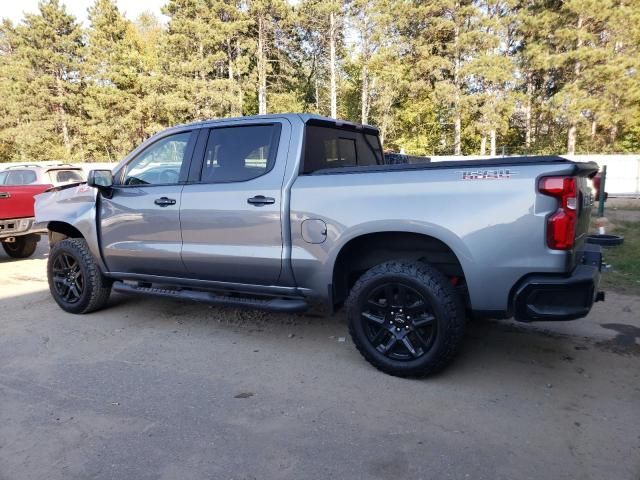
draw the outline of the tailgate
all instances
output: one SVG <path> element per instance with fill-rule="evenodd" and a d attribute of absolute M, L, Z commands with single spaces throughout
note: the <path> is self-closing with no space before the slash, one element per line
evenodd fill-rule
<path fill-rule="evenodd" d="M 0 220 L 22 218 L 29 218 L 34 217 L 34 195 L 40 194 L 52 186 L 49 185 L 20 185 L 14 186 L 4 185 L 0 185 Z"/>
<path fill-rule="evenodd" d="M 598 171 L 598 165 L 593 162 L 587 163 L 577 163 L 577 181 L 578 193 L 577 197 L 578 215 L 575 232 L 575 246 L 580 247 L 584 242 L 589 233 L 590 221 L 594 203 L 594 197 L 592 191 L 592 179 Z"/>

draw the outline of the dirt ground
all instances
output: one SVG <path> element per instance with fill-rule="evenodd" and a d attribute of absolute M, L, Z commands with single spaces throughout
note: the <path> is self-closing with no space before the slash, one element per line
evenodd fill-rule
<path fill-rule="evenodd" d="M 638 480 L 640 476 L 640 298 L 609 294 L 605 303 L 597 304 L 588 318 L 568 323 L 523 325 L 507 322 L 474 322 L 469 325 L 463 353 L 451 367 L 438 376 L 423 380 L 404 380 L 384 375 L 368 365 L 351 345 L 343 317 L 275 315 L 213 308 L 194 304 L 114 296 L 109 309 L 83 317 L 63 313 L 50 298 L 45 280 L 46 244 L 42 242 L 35 258 L 13 262 L 0 254 L 0 480 L 113 479 L 427 479 L 551 479 Z"/>

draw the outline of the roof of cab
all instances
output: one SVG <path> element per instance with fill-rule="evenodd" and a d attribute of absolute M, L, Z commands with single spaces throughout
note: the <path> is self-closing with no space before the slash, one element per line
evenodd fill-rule
<path fill-rule="evenodd" d="M 212 119 L 201 120 L 185 124 L 177 125 L 173 127 L 169 127 L 170 129 L 182 127 L 195 126 L 203 126 L 209 124 L 213 124 L 225 122 L 244 120 L 253 120 L 260 119 L 271 120 L 284 118 L 295 121 L 301 120 L 306 124 L 310 122 L 315 123 L 321 123 L 350 127 L 356 129 L 366 129 L 378 132 L 378 128 L 368 125 L 363 125 L 343 120 L 323 116 L 315 114 L 305 113 L 283 113 L 281 114 L 255 115 Z"/>

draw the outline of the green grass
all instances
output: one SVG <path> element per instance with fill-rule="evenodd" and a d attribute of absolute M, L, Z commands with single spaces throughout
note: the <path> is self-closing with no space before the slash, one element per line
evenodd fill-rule
<path fill-rule="evenodd" d="M 604 262 L 611 265 L 611 271 L 602 273 L 601 284 L 602 289 L 612 291 L 629 294 L 636 294 L 640 295 L 640 222 L 617 222 L 615 231 L 611 233 L 624 236 L 624 243 L 616 247 L 607 247 L 603 249 Z"/>

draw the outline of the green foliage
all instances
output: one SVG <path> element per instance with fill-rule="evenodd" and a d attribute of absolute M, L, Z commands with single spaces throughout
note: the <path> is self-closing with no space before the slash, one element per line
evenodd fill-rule
<path fill-rule="evenodd" d="M 615 234 L 624 236 L 624 243 L 620 246 L 605 248 L 604 254 L 607 261 L 612 266 L 611 270 L 602 276 L 602 288 L 604 289 L 617 291 L 623 293 L 640 294 L 640 222 L 634 222 L 624 221 L 616 224 Z"/>
<path fill-rule="evenodd" d="M 640 152 L 640 6 L 636 0 L 300 0 L 167 0 L 163 13 L 169 18 L 165 26 L 148 13 L 131 22 L 119 11 L 115 0 L 96 0 L 89 10 L 88 27 L 83 29 L 58 0 L 42 0 L 37 14 L 28 14 L 17 26 L 6 20 L 0 26 L 0 161 L 58 160 L 115 161 L 152 134 L 169 125 L 213 117 L 298 111 L 330 115 L 335 106 L 339 118 L 378 125 L 386 147 L 421 155 L 479 153 L 483 145 L 489 154 L 492 142 L 497 153 Z"/>

